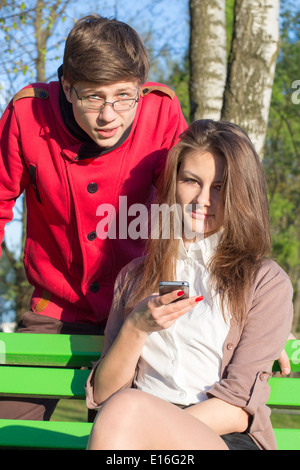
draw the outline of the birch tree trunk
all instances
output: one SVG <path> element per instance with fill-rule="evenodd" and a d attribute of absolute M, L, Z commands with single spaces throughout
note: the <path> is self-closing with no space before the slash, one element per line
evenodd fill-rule
<path fill-rule="evenodd" d="M 190 65 L 190 115 L 191 121 L 198 119 L 207 118 L 218 120 L 220 119 L 226 78 L 226 31 L 225 0 L 189 0 L 190 20 L 190 36 L 189 59 Z"/>
<path fill-rule="evenodd" d="M 244 128 L 252 140 L 258 153 L 262 158 L 266 132 L 277 57 L 279 50 L 279 6 L 280 0 L 236 0 L 235 4 L 233 37 L 224 98 L 224 103 L 221 115 L 222 119 L 232 121 Z"/>

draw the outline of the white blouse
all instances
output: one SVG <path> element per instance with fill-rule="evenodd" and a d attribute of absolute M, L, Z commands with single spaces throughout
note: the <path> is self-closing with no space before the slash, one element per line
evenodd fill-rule
<path fill-rule="evenodd" d="M 209 274 L 207 270 L 207 263 L 213 254 L 222 233 L 218 232 L 190 246 L 187 252 L 181 240 L 176 269 L 176 278 L 180 281 L 188 281 L 190 286 L 190 296 L 203 295 L 204 299 L 197 304 L 194 308 L 180 318 L 168 329 L 150 333 L 147 341 L 143 348 L 139 362 L 135 385 L 139 389 L 176 404 L 187 405 L 207 400 L 206 392 L 215 382 L 219 382 L 221 378 L 221 368 L 224 343 L 229 330 L 229 321 L 225 322 L 221 311 L 219 295 L 209 289 Z"/>

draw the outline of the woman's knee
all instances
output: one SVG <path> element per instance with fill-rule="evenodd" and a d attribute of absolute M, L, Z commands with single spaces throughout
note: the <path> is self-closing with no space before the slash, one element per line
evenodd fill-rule
<path fill-rule="evenodd" d="M 136 423 L 140 418 L 142 411 L 142 407 L 145 402 L 145 397 L 143 397 L 143 392 L 140 392 L 134 389 L 125 389 L 116 393 L 106 400 L 99 411 L 94 422 L 89 442 L 88 448 L 101 448 L 106 449 L 116 444 L 121 440 L 124 440 L 124 436 L 129 436 L 131 432 L 135 429 Z"/>
<path fill-rule="evenodd" d="M 140 415 L 142 407 L 145 406 L 145 402 L 146 398 L 144 393 L 139 391 L 135 389 L 123 389 L 113 395 L 104 403 L 99 412 L 96 421 L 109 421 L 111 425 L 115 420 L 120 427 L 123 422 L 129 423 L 127 422 L 133 421 Z"/>
<path fill-rule="evenodd" d="M 123 412 L 127 417 L 136 413 L 139 413 L 141 409 L 144 405 L 147 399 L 146 394 L 138 390 L 134 389 L 123 389 L 113 395 L 105 402 L 104 406 L 108 411 L 108 409 L 112 412 Z"/>

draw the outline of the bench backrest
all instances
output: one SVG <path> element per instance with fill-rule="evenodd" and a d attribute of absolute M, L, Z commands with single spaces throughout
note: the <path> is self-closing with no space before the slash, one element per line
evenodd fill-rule
<path fill-rule="evenodd" d="M 104 336 L 58 335 L 34 334 L 0 333 L 0 396 L 13 397 L 37 397 L 68 398 L 85 399 L 84 385 L 89 374 L 89 366 L 100 357 L 103 346 Z M 272 377 L 269 381 L 272 390 L 267 405 L 276 408 L 289 408 L 300 409 L 300 377 Z M 275 434 L 280 449 L 300 449 L 300 429 L 276 429 Z M 36 423 L 36 430 L 40 429 L 49 430 L 52 426 L 65 428 L 72 424 L 72 431 L 75 435 L 69 437 L 76 448 L 77 433 L 90 429 L 88 423 L 47 423 L 49 424 Z M 300 373 L 300 340 L 287 341 L 286 350 L 290 359 L 292 372 Z M 14 422 L 6 425 L 7 431 L 29 425 Z M 274 371 L 280 371 L 278 363 L 274 363 Z M 84 436 L 78 442 L 85 442 L 86 436 Z M 64 431 L 63 435 L 68 439 L 68 432 Z M 66 442 L 61 442 L 62 448 L 66 446 Z M 24 441 L 24 432 L 21 437 Z M 55 432 L 51 430 L 53 437 Z M 56 443 L 60 443 L 59 438 Z"/>
<path fill-rule="evenodd" d="M 36 397 L 76 398 L 81 399 L 85 398 L 84 385 L 90 371 L 86 368 L 91 367 L 91 362 L 99 359 L 103 345 L 104 336 L 34 334 L 0 333 L 0 364 L 6 365 L 0 369 L 0 395 L 15 397 L 19 396 Z"/>

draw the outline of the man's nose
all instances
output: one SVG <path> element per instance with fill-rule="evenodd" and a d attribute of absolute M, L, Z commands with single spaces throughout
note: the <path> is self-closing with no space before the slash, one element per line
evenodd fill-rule
<path fill-rule="evenodd" d="M 105 102 L 104 106 L 103 107 L 99 112 L 99 116 L 101 120 L 103 120 L 107 122 L 109 122 L 115 119 L 117 113 L 115 111 L 113 107 L 113 103 L 109 102 Z"/>

